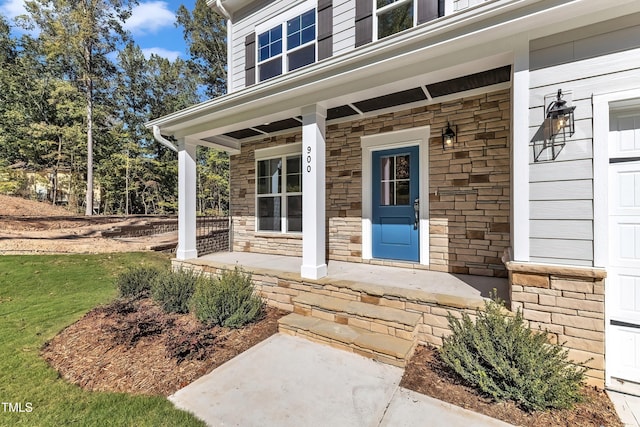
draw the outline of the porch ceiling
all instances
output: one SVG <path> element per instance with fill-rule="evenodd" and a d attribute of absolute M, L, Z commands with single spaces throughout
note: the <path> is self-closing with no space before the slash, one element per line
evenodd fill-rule
<path fill-rule="evenodd" d="M 505 83 L 509 83 L 511 79 L 511 65 L 500 67 L 457 78 L 431 83 L 417 87 L 390 93 L 333 107 L 327 109 L 327 121 L 337 121 L 341 119 L 352 119 L 369 113 L 420 102 L 438 102 L 445 97 L 450 95 L 463 96 L 467 92 L 481 88 L 485 88 Z M 239 141 L 256 139 L 275 132 L 290 131 L 301 126 L 301 118 L 297 116 L 269 123 L 225 133 L 224 135 Z M 218 139 L 210 137 L 206 137 L 202 140 L 215 143 Z"/>

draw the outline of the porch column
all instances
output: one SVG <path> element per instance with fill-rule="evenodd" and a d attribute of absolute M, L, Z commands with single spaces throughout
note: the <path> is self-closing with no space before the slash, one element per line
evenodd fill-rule
<path fill-rule="evenodd" d="M 183 260 L 197 258 L 196 241 L 196 144 L 191 143 L 183 139 L 179 139 L 178 144 L 178 244 L 175 258 Z"/>
<path fill-rule="evenodd" d="M 523 36 L 521 40 L 517 40 L 514 52 L 512 95 L 512 120 L 511 124 L 513 137 L 512 146 L 512 162 L 511 166 L 512 178 L 511 198 L 512 202 L 511 223 L 511 231 L 513 250 L 512 256 L 514 261 L 528 262 L 530 257 L 529 227 L 530 223 L 529 204 L 529 152 L 530 148 L 529 139 L 529 39 Z"/>
<path fill-rule="evenodd" d="M 301 270 L 301 277 L 311 279 L 317 279 L 327 275 L 327 267 L 325 253 L 326 248 L 325 241 L 325 169 L 326 165 L 325 158 L 325 133 L 326 109 L 316 104 L 302 108 L 303 125 L 302 140 L 303 194 L 303 256 Z"/>

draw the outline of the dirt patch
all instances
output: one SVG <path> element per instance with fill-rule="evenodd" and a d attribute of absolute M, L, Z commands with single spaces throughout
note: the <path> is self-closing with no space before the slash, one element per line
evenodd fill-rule
<path fill-rule="evenodd" d="M 46 344 L 42 351 L 42 357 L 65 379 L 87 390 L 119 392 L 150 395 L 169 395 L 277 332 L 277 321 L 285 312 L 267 307 L 263 319 L 242 329 L 231 329 L 218 327 L 206 328 L 191 315 L 166 314 L 159 306 L 149 299 L 132 301 L 117 301 L 109 305 L 94 309 L 77 322 L 67 328 Z"/>
<path fill-rule="evenodd" d="M 0 195 L 0 254 L 65 253 L 98 253 L 144 251 L 153 246 L 177 242 L 177 232 L 166 233 L 148 236 L 109 238 L 102 237 L 101 233 L 114 227 L 118 227 L 147 224 L 151 217 L 87 216 L 77 216 L 61 207 L 47 203 Z"/>
<path fill-rule="evenodd" d="M 52 217 L 69 216 L 77 215 L 77 213 L 71 211 L 61 206 L 57 206 L 47 202 L 41 202 L 12 196 L 0 195 L 0 216 L 48 216 Z"/>
<path fill-rule="evenodd" d="M 617 415 L 613 405 L 604 391 L 591 387 L 585 387 L 582 392 L 586 398 L 585 402 L 577 405 L 571 410 L 554 410 L 542 412 L 528 413 L 520 409 L 512 402 L 504 402 L 496 403 L 481 395 L 473 389 L 461 383 L 453 372 L 448 369 L 440 359 L 435 348 L 420 346 L 408 364 L 401 382 L 401 386 L 415 391 L 491 417 L 499 419 L 514 425 L 530 427 L 549 426 L 566 426 L 597 427 L 604 426 L 619 427 L 623 426 Z"/>

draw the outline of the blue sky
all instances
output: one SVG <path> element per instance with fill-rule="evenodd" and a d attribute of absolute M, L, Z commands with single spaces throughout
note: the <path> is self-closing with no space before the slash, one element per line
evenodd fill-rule
<path fill-rule="evenodd" d="M 142 1 L 133 9 L 131 18 L 125 23 L 125 27 L 130 31 L 134 39 L 147 57 L 152 53 L 154 53 L 172 60 L 178 57 L 186 59 L 187 55 L 181 28 L 175 28 L 175 12 L 182 3 L 191 11 L 195 4 L 195 0 Z M 0 13 L 12 23 L 13 18 L 25 13 L 24 0 L 0 0 Z"/>

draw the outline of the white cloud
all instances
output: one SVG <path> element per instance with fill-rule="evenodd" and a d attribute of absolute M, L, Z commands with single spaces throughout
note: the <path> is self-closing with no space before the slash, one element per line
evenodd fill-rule
<path fill-rule="evenodd" d="M 20 15 L 23 15 L 27 13 L 25 7 L 24 0 L 7 0 L 0 3 L 0 11 L 5 18 L 12 19 Z"/>
<path fill-rule="evenodd" d="M 162 27 L 173 26 L 176 18 L 174 12 L 168 9 L 168 3 L 163 1 L 142 2 L 133 8 L 131 17 L 124 23 L 124 28 L 130 31 L 135 35 L 152 34 L 157 33 Z M 20 0 L 8 0 L 11 1 L 22 1 Z"/>
<path fill-rule="evenodd" d="M 169 50 L 159 47 L 153 47 L 151 48 L 143 48 L 142 51 L 143 55 L 148 59 L 151 55 L 151 54 L 155 54 L 161 57 L 167 58 L 171 61 L 173 61 L 179 57 L 183 52 Z"/>

